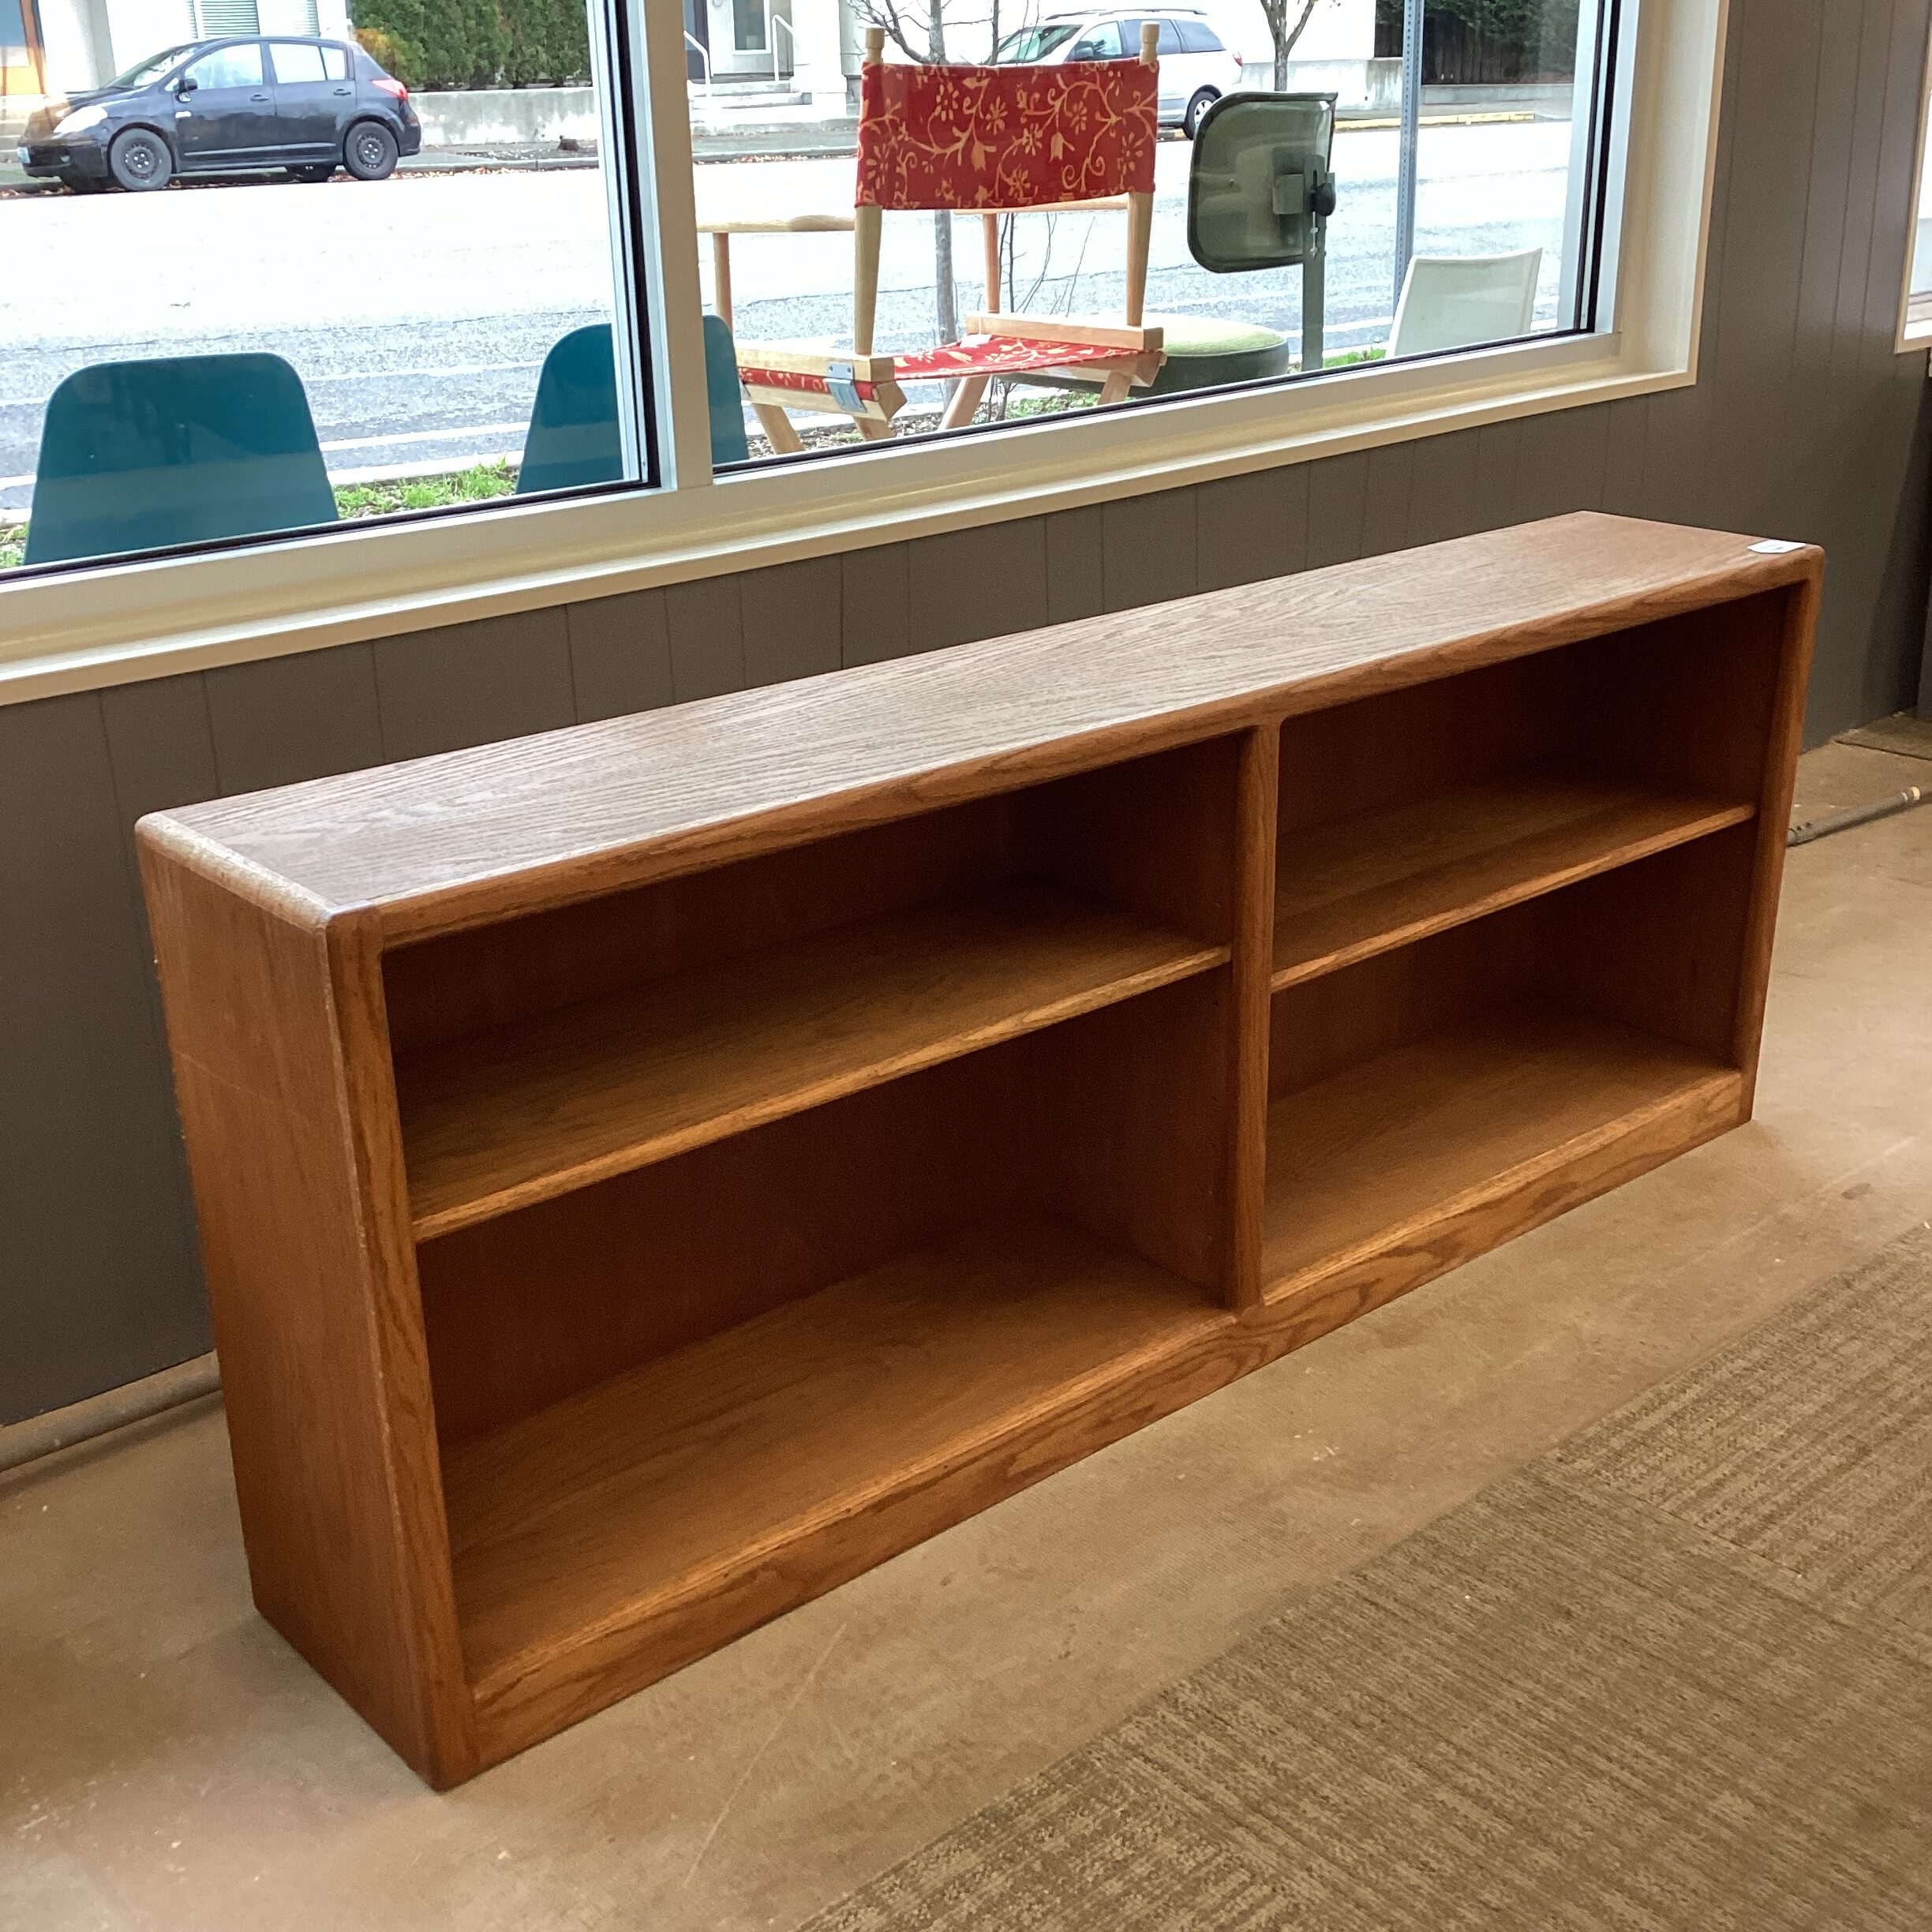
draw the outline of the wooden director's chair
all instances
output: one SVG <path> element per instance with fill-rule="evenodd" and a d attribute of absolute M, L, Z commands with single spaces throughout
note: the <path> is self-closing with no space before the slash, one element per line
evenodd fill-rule
<path fill-rule="evenodd" d="M 904 382 L 951 379 L 956 384 L 942 427 L 968 422 L 992 379 L 1065 372 L 1102 379 L 1099 401 L 1110 404 L 1152 381 L 1163 364 L 1162 331 L 1142 325 L 1153 203 L 1158 99 L 1157 26 L 1144 23 L 1139 58 L 1040 67 L 887 65 L 882 29 L 867 29 L 859 132 L 853 346 L 848 352 L 741 344 L 737 356 L 747 396 L 767 426 L 787 408 L 848 415 L 866 437 L 886 438 L 904 402 Z M 882 214 L 887 211 L 978 211 L 983 217 L 987 272 L 986 312 L 969 316 L 961 342 L 895 356 L 873 352 Z M 1128 216 L 1125 316 L 1121 322 L 1002 313 L 998 223 L 1002 214 L 1033 210 L 1070 212 L 1121 207 Z"/>

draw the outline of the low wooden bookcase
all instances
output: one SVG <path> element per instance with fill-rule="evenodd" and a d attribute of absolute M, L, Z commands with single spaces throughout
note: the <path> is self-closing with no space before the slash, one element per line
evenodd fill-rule
<path fill-rule="evenodd" d="M 253 1589 L 262 1612 L 431 1784 L 447 1786 L 1339 1323 L 1748 1117 L 1821 560 L 1817 551 L 1585 515 L 1005 639 L 148 818 L 140 844 L 199 1211 Z"/>

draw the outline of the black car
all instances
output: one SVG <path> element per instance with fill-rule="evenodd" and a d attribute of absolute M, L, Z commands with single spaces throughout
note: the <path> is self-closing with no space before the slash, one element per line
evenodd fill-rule
<path fill-rule="evenodd" d="M 76 191 L 98 190 L 115 182 L 127 189 L 160 189 L 174 177 L 279 167 L 305 181 L 325 182 L 339 167 L 363 180 L 381 180 L 421 147 L 421 128 L 406 88 L 358 45 L 319 39 L 268 36 L 209 39 L 157 53 L 103 88 L 75 94 L 35 114 L 21 137 L 17 157 L 28 176 L 58 179 Z"/>

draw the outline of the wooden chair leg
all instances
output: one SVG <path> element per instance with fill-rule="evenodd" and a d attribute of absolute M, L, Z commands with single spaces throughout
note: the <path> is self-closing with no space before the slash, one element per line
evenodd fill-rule
<path fill-rule="evenodd" d="M 939 425 L 944 430 L 965 425 L 972 421 L 991 379 L 983 375 L 964 377 L 956 384 Z"/>
<path fill-rule="evenodd" d="M 783 410 L 769 405 L 754 405 L 754 413 L 775 454 L 799 453 L 803 447 L 801 439 Z"/>
<path fill-rule="evenodd" d="M 871 417 L 855 417 L 855 425 L 862 437 L 872 441 L 889 440 L 893 433 L 891 425 Z"/>
<path fill-rule="evenodd" d="M 1107 376 L 1101 388 L 1098 399 L 1099 406 L 1104 406 L 1125 401 L 1131 389 L 1131 378 L 1128 373 L 1116 372 Z"/>

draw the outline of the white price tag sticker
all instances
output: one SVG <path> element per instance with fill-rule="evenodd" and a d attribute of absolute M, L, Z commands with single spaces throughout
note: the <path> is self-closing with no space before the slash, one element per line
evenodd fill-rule
<path fill-rule="evenodd" d="M 1804 547 L 1801 542 L 1786 540 L 1764 540 L 1752 544 L 1749 548 L 1753 553 L 1768 555 L 1780 555 L 1792 552 Z"/>

